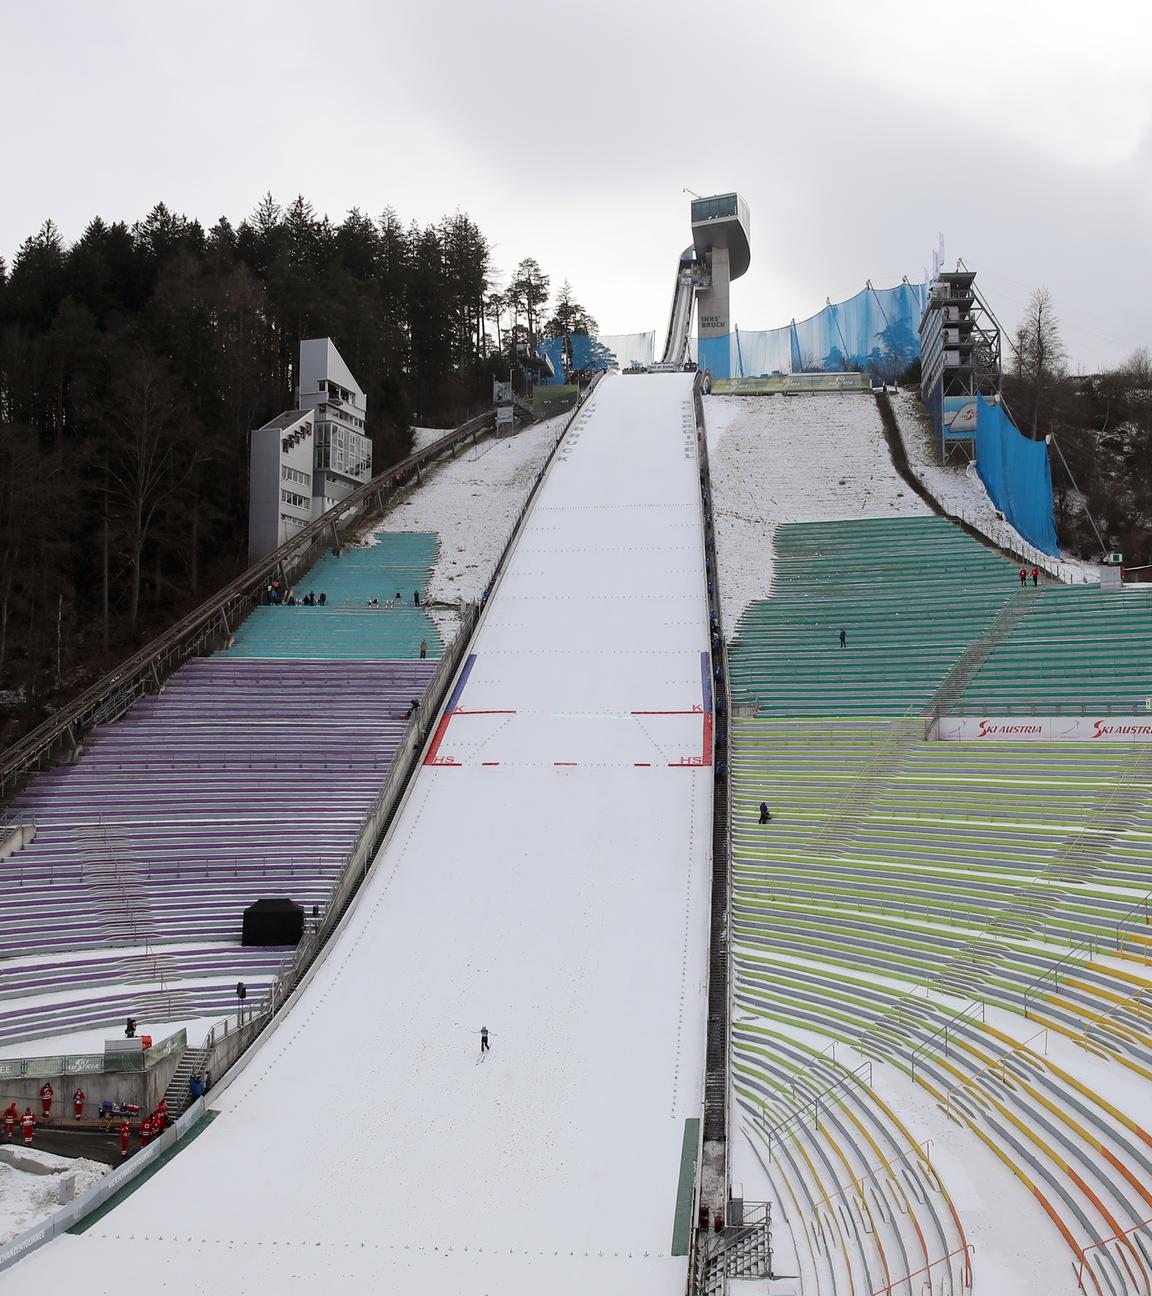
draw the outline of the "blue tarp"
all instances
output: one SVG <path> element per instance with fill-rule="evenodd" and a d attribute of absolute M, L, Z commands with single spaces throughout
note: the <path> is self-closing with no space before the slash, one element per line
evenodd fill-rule
<path fill-rule="evenodd" d="M 570 334 L 567 339 L 559 338 L 541 341 L 538 345 L 537 350 L 552 362 L 555 375 L 545 381 L 554 384 L 566 383 L 564 359 L 564 349 L 566 339 L 571 347 L 571 372 L 604 369 L 615 363 L 616 358 L 609 348 L 604 347 L 598 340 L 582 334 Z"/>
<path fill-rule="evenodd" d="M 537 350 L 551 361 L 554 373 L 551 378 L 544 379 L 544 383 L 555 384 L 563 384 L 565 380 L 563 358 L 564 360 L 564 338 L 541 341 L 538 345 Z"/>
<path fill-rule="evenodd" d="M 1018 431 L 1001 404 L 980 397 L 978 408 L 975 442 L 977 471 L 992 501 L 1017 531 L 1035 547 L 1052 556 L 1059 555 L 1054 523 L 1051 471 L 1046 441 L 1033 441 Z"/>
<path fill-rule="evenodd" d="M 885 380 L 896 379 L 920 354 L 918 327 L 926 299 L 925 284 L 902 283 L 891 289 L 866 288 L 847 301 L 830 304 L 813 316 L 777 329 L 758 331 L 741 330 L 726 337 L 700 341 L 699 364 L 717 378 L 857 370 Z"/>

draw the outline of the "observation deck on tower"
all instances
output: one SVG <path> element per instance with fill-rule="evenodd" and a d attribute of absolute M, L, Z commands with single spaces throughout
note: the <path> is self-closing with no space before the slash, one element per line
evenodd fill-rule
<path fill-rule="evenodd" d="M 710 266 L 714 263 L 716 250 L 722 250 L 726 255 L 728 281 L 746 274 L 750 264 L 749 212 L 747 203 L 736 192 L 694 200 L 691 205 L 691 218 L 693 242 L 697 260 Z"/>

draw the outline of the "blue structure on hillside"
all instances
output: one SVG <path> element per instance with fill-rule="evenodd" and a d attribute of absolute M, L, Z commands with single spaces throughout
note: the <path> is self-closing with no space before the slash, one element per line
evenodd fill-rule
<path fill-rule="evenodd" d="M 552 364 L 552 376 L 539 380 L 549 384 L 563 384 L 574 374 L 605 371 L 616 366 L 617 359 L 614 353 L 597 339 L 584 334 L 573 333 L 557 338 L 544 340 L 538 344 L 537 351 Z"/>
<path fill-rule="evenodd" d="M 1023 538 L 1046 554 L 1059 556 L 1054 521 L 1052 476 L 1046 441 L 1035 441 L 1023 435 L 1008 416 L 1001 403 L 977 396 L 977 415 L 975 432 L 976 470 L 994 504 Z"/>

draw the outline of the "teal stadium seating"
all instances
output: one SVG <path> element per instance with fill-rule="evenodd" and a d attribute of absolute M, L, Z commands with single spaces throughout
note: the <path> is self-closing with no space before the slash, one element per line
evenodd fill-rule
<path fill-rule="evenodd" d="M 932 698 L 960 653 L 990 624 L 1019 590 L 1016 565 L 973 541 L 944 518 L 925 517 L 788 525 L 778 527 L 772 598 L 751 604 L 742 617 L 728 653 L 733 702 L 755 701 L 762 716 L 840 715 L 891 716 L 922 707 Z M 847 649 L 839 648 L 839 630 L 847 632 Z"/>
<path fill-rule="evenodd" d="M 1152 591 L 1104 592 L 1099 586 L 1040 586 L 1024 617 L 1005 641 L 996 645 L 959 699 L 966 710 L 1029 712 L 1037 714 L 1145 709 L 1152 694 Z"/>
<path fill-rule="evenodd" d="M 444 649 L 435 624 L 423 607 L 414 605 L 414 591 L 425 601 L 429 576 L 438 554 L 438 537 L 433 533 L 377 533 L 375 545 L 345 549 L 340 557 L 330 554 L 321 559 L 297 585 L 296 596 L 326 594 L 326 606 L 263 606 L 256 608 L 239 629 L 229 655 L 234 657 L 285 658 L 296 660 L 390 660 L 418 656 L 422 640 L 428 643 L 428 658 L 440 658 Z M 400 593 L 396 606 L 385 606 Z M 369 607 L 372 599 L 379 600 L 380 607 Z"/>

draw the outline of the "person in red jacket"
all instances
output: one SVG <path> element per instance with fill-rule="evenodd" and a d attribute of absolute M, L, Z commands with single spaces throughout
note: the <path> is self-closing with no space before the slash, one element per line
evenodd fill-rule
<path fill-rule="evenodd" d="M 119 1127 L 120 1154 L 122 1158 L 126 1157 L 129 1153 L 131 1130 L 127 1121 L 123 1121 Z"/>
<path fill-rule="evenodd" d="M 153 1131 L 153 1125 L 150 1117 L 145 1116 L 140 1128 L 140 1141 L 141 1147 L 147 1146 L 151 1142 Z"/>
<path fill-rule="evenodd" d="M 78 1087 L 74 1093 L 72 1099 L 74 1110 L 74 1119 L 78 1121 L 82 1119 L 86 1098 L 83 1089 Z"/>
<path fill-rule="evenodd" d="M 42 1105 L 42 1115 L 44 1120 L 50 1119 L 51 1113 L 51 1106 L 54 1095 L 54 1091 L 50 1083 L 47 1080 L 41 1087 L 39 1093 Z"/>
<path fill-rule="evenodd" d="M 30 1146 L 32 1142 L 33 1133 L 35 1126 L 35 1118 L 30 1108 L 27 1108 L 20 1119 L 23 1135 L 23 1141 L 25 1146 Z"/>
<path fill-rule="evenodd" d="M 163 1131 L 167 1124 L 168 1118 L 166 1098 L 161 1097 L 154 1114 L 153 1119 L 154 1134 L 158 1135 Z"/>
<path fill-rule="evenodd" d="M 13 1102 L 3 1112 L 3 1120 L 4 1136 L 5 1140 L 11 1142 L 14 1136 L 15 1128 L 19 1118 L 17 1105 Z"/>

